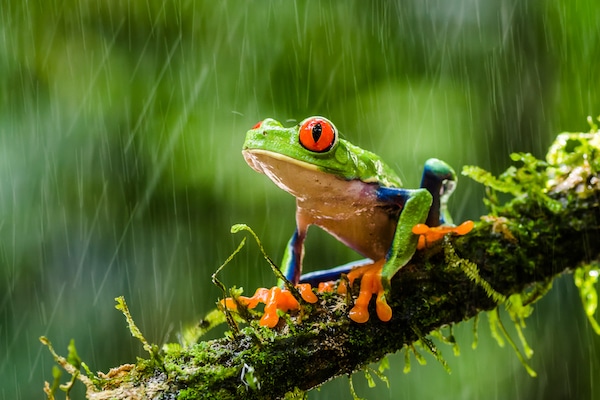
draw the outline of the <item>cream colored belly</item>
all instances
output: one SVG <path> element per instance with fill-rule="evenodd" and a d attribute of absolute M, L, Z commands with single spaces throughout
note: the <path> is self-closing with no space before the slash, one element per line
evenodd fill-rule
<path fill-rule="evenodd" d="M 320 170 L 315 166 L 278 154 L 262 150 L 246 150 L 243 155 L 252 168 L 266 175 L 278 186 L 296 197 L 297 205 L 297 222 L 299 230 L 304 230 L 310 225 L 317 225 L 363 256 L 376 260 L 385 256 L 392 242 L 399 214 L 399 208 L 394 211 L 393 206 L 381 203 L 377 197 L 378 183 L 365 183 L 358 179 L 348 180 Z"/>
<path fill-rule="evenodd" d="M 313 199 L 303 202 L 299 200 L 297 204 L 297 220 L 299 224 L 315 225 L 320 227 L 349 247 L 366 257 L 376 260 L 384 258 L 391 245 L 396 228 L 398 212 L 391 212 L 389 207 L 385 208 L 377 204 L 374 188 L 369 190 L 363 189 L 359 197 L 351 201 L 342 193 L 336 200 L 334 196 L 327 196 L 327 199 Z M 368 185 L 361 182 L 355 182 L 361 185 Z M 365 191 L 372 191 L 372 193 L 365 193 Z"/>

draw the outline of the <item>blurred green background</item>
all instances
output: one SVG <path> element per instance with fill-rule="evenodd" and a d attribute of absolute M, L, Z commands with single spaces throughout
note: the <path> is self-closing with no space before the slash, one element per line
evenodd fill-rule
<path fill-rule="evenodd" d="M 472 163 L 498 173 L 508 167 L 510 151 L 529 151 L 540 157 L 558 132 L 589 130 L 585 117 L 599 114 L 600 21 L 595 1 L 549 0 L 457 1 L 214 1 L 1 1 L 0 16 L 0 399 L 41 399 L 44 380 L 52 381 L 52 358 L 37 338 L 46 334 L 61 354 L 74 337 L 81 358 L 95 371 L 134 361 L 144 350 L 130 335 L 123 317 L 114 307 L 114 297 L 124 295 L 141 330 L 151 342 L 173 341 L 181 327 L 195 322 L 214 306 L 220 293 L 209 278 L 242 239 L 229 234 L 230 225 L 244 221 L 255 229 L 277 261 L 294 226 L 294 200 L 246 166 L 239 152 L 247 129 L 268 115 L 291 124 L 315 113 L 329 117 L 347 139 L 378 154 L 398 171 L 407 186 L 417 186 L 425 158 L 440 157 L 458 168 Z M 530 378 L 510 348 L 499 348 L 490 336 L 485 316 L 480 321 L 479 348 L 472 351 L 472 323 L 462 323 L 456 330 L 463 354 L 455 359 L 449 347 L 441 347 L 454 373 L 448 375 L 433 359 L 404 376 L 402 356 L 391 356 L 390 384 L 369 389 L 360 373 L 353 379 L 358 394 L 367 399 L 438 398 L 493 399 L 536 398 L 600 398 L 600 341 L 588 325 L 569 275 L 557 281 L 551 293 L 538 304 L 525 332 L 535 354 L 531 362 L 539 377 Z M 244 286 L 247 292 L 274 283 L 274 277 L 251 243 L 222 274 L 225 284 Z M 306 269 L 336 265 L 356 256 L 315 229 L 309 236 Z M 462 178 L 451 205 L 456 221 L 483 215 L 481 186 Z M 310 393 L 309 399 L 351 398 L 347 378 L 337 379 Z"/>

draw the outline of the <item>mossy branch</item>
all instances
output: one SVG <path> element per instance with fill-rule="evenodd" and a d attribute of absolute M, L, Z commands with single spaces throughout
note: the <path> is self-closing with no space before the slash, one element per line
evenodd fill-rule
<path fill-rule="evenodd" d="M 524 154 L 512 157 L 523 166 L 513 167 L 497 179 L 477 168 L 467 168 L 464 172 L 488 187 L 487 202 L 493 213 L 481 218 L 471 233 L 462 237 L 447 237 L 432 248 L 420 252 L 392 280 L 392 320 L 384 323 L 373 317 L 365 324 L 354 323 L 347 316 L 349 308 L 348 298 L 335 294 L 320 295 L 320 301 L 284 317 L 275 329 L 262 328 L 255 322 L 218 340 L 202 341 L 188 346 L 170 345 L 158 356 L 103 374 L 95 387 L 88 386 L 87 396 L 91 399 L 158 398 L 270 399 L 297 396 L 337 376 L 350 374 L 403 348 L 414 349 L 413 343 L 420 340 L 435 355 L 436 350 L 431 341 L 423 336 L 445 326 L 467 320 L 504 302 L 516 325 L 531 311 L 527 306 L 543 295 L 556 275 L 580 268 L 578 287 L 585 287 L 593 301 L 586 305 L 586 311 L 592 318 L 595 310 L 595 290 L 584 276 L 597 277 L 590 269 L 600 258 L 600 145 L 597 131 L 591 133 L 561 135 L 549 153 L 547 163 Z M 496 191 L 505 191 L 515 196 L 507 205 L 499 205 L 495 196 Z"/>

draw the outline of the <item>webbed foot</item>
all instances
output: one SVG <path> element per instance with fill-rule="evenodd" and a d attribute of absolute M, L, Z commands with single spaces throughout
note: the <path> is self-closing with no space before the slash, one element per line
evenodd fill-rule
<path fill-rule="evenodd" d="M 443 225 L 435 227 L 430 227 L 424 224 L 417 224 L 412 228 L 412 232 L 417 235 L 420 235 L 417 247 L 419 250 L 427 247 L 431 244 L 440 240 L 447 234 L 452 233 L 459 235 L 465 235 L 471 231 L 474 225 L 473 221 L 468 220 L 457 226 Z"/>
<path fill-rule="evenodd" d="M 250 309 L 254 308 L 260 303 L 265 304 L 263 315 L 259 322 L 260 325 L 272 328 L 276 326 L 279 321 L 279 316 L 277 311 L 287 312 L 291 310 L 295 310 L 301 308 L 299 303 L 289 290 L 275 286 L 269 289 L 265 288 L 258 288 L 252 297 L 239 296 L 236 301 Z M 309 284 L 298 284 L 296 287 L 300 293 L 301 297 L 308 303 L 314 303 L 318 300 Z M 220 301 L 227 309 L 234 310 L 237 308 L 237 303 L 230 297 Z"/>
<path fill-rule="evenodd" d="M 358 267 L 350 271 L 347 276 L 351 286 L 356 278 L 361 278 L 359 294 L 355 302 L 354 307 L 349 311 L 349 318 L 358 323 L 364 323 L 368 321 L 369 317 L 368 306 L 374 293 L 376 296 L 376 312 L 380 320 L 386 322 L 390 320 L 392 316 L 392 312 L 391 307 L 387 304 L 385 291 L 381 279 L 382 268 L 385 263 L 385 258 L 373 263 Z M 345 294 L 347 290 L 344 280 L 338 286 L 338 293 Z"/>

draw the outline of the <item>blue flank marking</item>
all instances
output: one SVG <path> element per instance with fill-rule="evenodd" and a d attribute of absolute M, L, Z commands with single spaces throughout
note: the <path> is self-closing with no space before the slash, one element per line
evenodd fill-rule
<path fill-rule="evenodd" d="M 339 279 L 341 275 L 347 273 L 352 269 L 366 264 L 373 263 L 372 259 L 363 259 L 355 261 L 336 267 L 330 269 L 312 272 L 302 275 L 300 279 L 300 283 L 308 283 L 316 287 L 320 283 Z"/>
<path fill-rule="evenodd" d="M 384 187 L 380 186 L 376 191 L 377 199 L 383 202 L 393 204 L 400 205 L 404 204 L 410 195 L 410 190 L 401 188 L 396 188 Z"/>
<path fill-rule="evenodd" d="M 296 253 L 295 246 L 297 242 L 298 238 L 298 230 L 296 229 L 289 242 L 289 253 L 292 255 L 289 257 L 288 264 L 284 266 L 283 265 L 284 269 L 283 273 L 287 280 L 294 283 L 294 276 L 296 271 L 298 267 L 296 264 Z"/>

